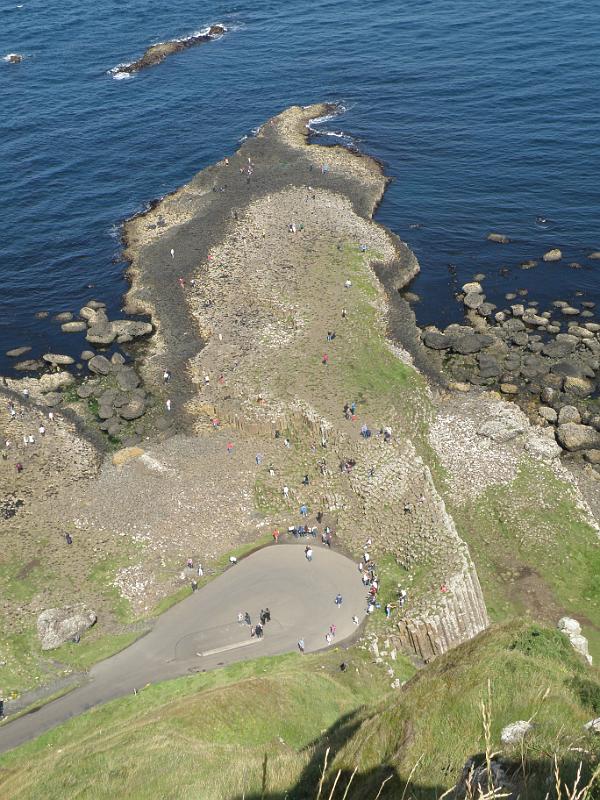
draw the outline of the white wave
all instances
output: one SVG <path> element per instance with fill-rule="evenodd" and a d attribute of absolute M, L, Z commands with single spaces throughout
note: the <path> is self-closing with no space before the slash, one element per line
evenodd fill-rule
<path fill-rule="evenodd" d="M 2 57 L 2 60 L 6 62 L 10 62 L 14 57 L 19 57 L 19 54 L 15 53 L 8 53 L 8 54 Z"/>
<path fill-rule="evenodd" d="M 114 80 L 120 80 L 129 79 L 134 77 L 132 73 L 117 71 L 110 70 L 109 72 Z"/>

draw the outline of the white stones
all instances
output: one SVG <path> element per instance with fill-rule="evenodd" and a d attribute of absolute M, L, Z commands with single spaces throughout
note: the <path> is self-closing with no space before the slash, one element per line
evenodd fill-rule
<path fill-rule="evenodd" d="M 591 664 L 592 659 L 588 649 L 588 642 L 581 632 L 581 627 L 578 621 L 572 618 L 566 617 L 562 617 L 559 621 L 557 626 L 559 630 L 567 636 L 573 648 Z"/>
<path fill-rule="evenodd" d="M 530 721 L 519 720 L 504 727 L 501 732 L 501 741 L 503 745 L 508 746 L 519 744 L 531 731 L 534 727 Z"/>

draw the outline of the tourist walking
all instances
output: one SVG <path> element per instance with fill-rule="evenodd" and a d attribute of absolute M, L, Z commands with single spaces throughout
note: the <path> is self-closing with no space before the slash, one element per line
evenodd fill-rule
<path fill-rule="evenodd" d="M 311 547 L 310 546 L 306 546 L 305 551 L 305 556 L 308 562 L 312 561 L 313 555 L 313 551 Z"/>
<path fill-rule="evenodd" d="M 297 643 L 299 651 L 303 654 L 304 654 L 305 650 L 305 643 L 303 639 L 304 638 L 300 638 Z"/>
<path fill-rule="evenodd" d="M 244 614 L 244 619 L 245 623 L 249 626 L 251 625 L 251 618 L 249 614 L 250 613 L 246 611 Z"/>
<path fill-rule="evenodd" d="M 335 598 L 335 603 L 337 608 L 340 609 L 343 602 L 343 598 L 341 594 L 339 593 L 338 593 Z"/>
<path fill-rule="evenodd" d="M 278 529 L 275 529 L 272 534 L 272 537 L 275 543 L 276 544 L 277 544 L 279 539 L 280 533 Z"/>
<path fill-rule="evenodd" d="M 284 486 L 282 490 L 284 500 L 289 498 L 289 488 L 286 484 L 286 486 Z"/>

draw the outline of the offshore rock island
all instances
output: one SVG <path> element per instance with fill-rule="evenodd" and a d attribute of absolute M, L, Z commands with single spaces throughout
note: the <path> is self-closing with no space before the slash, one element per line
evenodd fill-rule
<path fill-rule="evenodd" d="M 189 48 L 204 44 L 222 36 L 227 32 L 226 27 L 220 24 L 214 24 L 204 31 L 184 38 L 171 40 L 151 45 L 140 58 L 128 64 L 120 65 L 112 70 L 116 74 L 133 74 L 152 66 L 160 64 L 169 56 Z"/>
<path fill-rule="evenodd" d="M 588 656 L 600 643 L 600 598 L 592 588 L 598 563 L 598 511 L 593 477 L 561 463 L 547 431 L 494 391 L 476 388 L 467 393 L 448 385 L 436 356 L 423 344 L 412 313 L 400 293 L 420 269 L 415 256 L 396 236 L 372 220 L 388 181 L 376 160 L 342 148 L 309 143 L 309 121 L 336 111 L 324 104 L 287 110 L 265 123 L 236 153 L 199 173 L 187 184 L 126 223 L 123 234 L 130 282 L 125 312 L 147 315 L 136 342 L 121 340 L 125 354 L 102 355 L 128 328 L 104 318 L 101 306 L 82 316 L 100 353 L 89 352 L 90 377 L 79 384 L 55 357 L 52 371 L 39 379 L 5 380 L 0 420 L 3 438 L 11 442 L 0 465 L 3 510 L 2 552 L 9 553 L 1 583 L 5 637 L 1 642 L 0 686 L 16 695 L 9 712 L 27 705 L 17 694 L 44 685 L 59 688 L 88 680 L 84 670 L 151 629 L 172 598 L 190 594 L 190 581 L 213 577 L 254 547 L 301 540 L 315 547 L 315 562 L 332 548 L 354 560 L 358 585 L 370 561 L 377 563 L 378 602 L 361 607 L 359 643 L 402 702 L 400 653 L 421 667 L 473 639 L 490 643 L 496 623 L 520 616 L 553 629 L 562 617 L 568 659 Z M 53 635 L 76 630 L 77 648 L 65 637 L 51 660 L 43 655 L 34 630 L 51 619 Z M 16 721 L 0 731 L 1 750 L 28 738 Z M 166 672 L 147 673 L 163 678 L 189 671 L 199 645 Z M 59 722 L 68 695 L 44 708 L 50 726 Z M 121 684 L 93 696 L 96 703 L 132 690 L 124 677 Z M 320 651 L 324 637 L 308 633 L 301 650 Z M 96 667 L 88 686 L 99 686 L 110 659 Z M 20 443 L 41 425 L 46 431 L 31 444 Z M 124 649 L 121 665 L 132 661 Z M 352 763 L 352 744 L 344 757 Z"/>

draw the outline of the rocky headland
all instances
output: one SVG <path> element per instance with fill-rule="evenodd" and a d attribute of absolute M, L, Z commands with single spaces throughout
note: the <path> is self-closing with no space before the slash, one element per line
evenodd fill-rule
<path fill-rule="evenodd" d="M 128 319 L 110 320 L 99 300 L 56 322 L 85 341 L 79 363 L 57 352 L 33 358 L 25 344 L 11 352 L 26 363 L 27 378 L 5 380 L 0 418 L 5 445 L 1 462 L 4 566 L 2 593 L 6 640 L 0 643 L 0 686 L 18 689 L 55 678 L 62 662 L 44 660 L 33 631 L 83 631 L 84 620 L 97 620 L 77 646 L 101 646 L 104 636 L 131 636 L 165 598 L 189 587 L 188 557 L 213 575 L 228 553 L 299 525 L 299 507 L 307 506 L 306 524 L 332 528 L 335 545 L 359 560 L 367 550 L 381 575 L 382 601 L 395 605 L 386 636 L 424 662 L 482 631 L 489 623 L 485 595 L 506 613 L 529 613 L 547 621 L 579 614 L 586 626 L 600 625 L 600 609 L 573 589 L 568 595 L 552 572 L 561 555 L 564 513 L 575 527 L 569 545 L 576 554 L 598 547 L 594 479 L 561 463 L 556 438 L 573 441 L 583 427 L 596 432 L 591 417 L 566 416 L 576 378 L 591 383 L 594 331 L 583 324 L 552 344 L 571 348 L 567 355 L 543 353 L 550 317 L 512 310 L 490 324 L 481 284 L 464 288 L 472 324 L 420 333 L 403 292 L 420 267 L 411 251 L 395 236 L 371 219 L 388 181 L 376 160 L 340 147 L 323 147 L 309 142 L 308 122 L 335 109 L 321 105 L 290 108 L 267 122 L 241 148 L 125 224 L 123 235 L 131 285 L 124 302 Z M 520 396 L 530 356 L 544 360 L 535 395 L 554 389 L 556 420 L 524 412 L 504 397 Z M 531 515 L 532 508 L 546 508 L 547 516 Z M 32 364 L 42 369 L 41 377 L 31 377 Z M 72 669 L 65 650 L 62 672 Z M 29 657 L 18 662 L 25 641 Z M 513 347 L 523 348 L 517 364 Z"/>

